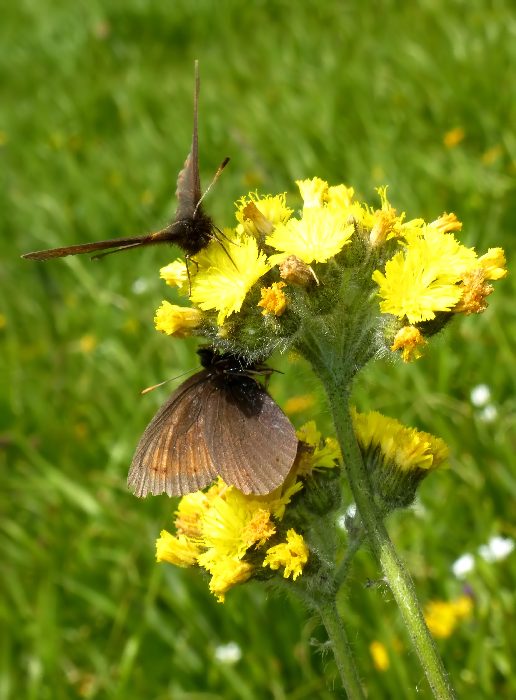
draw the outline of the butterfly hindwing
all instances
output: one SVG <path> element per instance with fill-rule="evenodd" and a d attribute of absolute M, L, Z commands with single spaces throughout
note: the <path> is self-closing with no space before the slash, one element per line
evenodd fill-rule
<path fill-rule="evenodd" d="M 206 401 L 205 434 L 204 440 L 219 474 L 226 483 L 236 486 L 244 493 L 261 495 L 269 493 L 284 481 L 294 461 L 298 442 L 293 426 L 276 403 L 259 383 L 245 375 L 232 377 L 219 385 L 218 391 L 211 393 Z"/>

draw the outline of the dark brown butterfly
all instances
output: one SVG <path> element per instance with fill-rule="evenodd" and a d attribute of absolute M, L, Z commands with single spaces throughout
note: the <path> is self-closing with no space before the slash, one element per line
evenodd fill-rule
<path fill-rule="evenodd" d="M 24 254 L 23 258 L 41 260 L 106 250 L 98 257 L 123 250 L 169 242 L 176 244 L 183 249 L 189 257 L 204 249 L 215 236 L 213 222 L 201 207 L 202 198 L 198 162 L 198 100 L 200 83 L 197 60 L 195 62 L 194 113 L 192 147 L 177 180 L 176 196 L 178 200 L 178 206 L 174 220 L 165 228 L 156 232 L 139 236 L 107 240 L 37 251 Z M 216 180 L 229 161 L 227 157 L 217 171 L 212 183 Z"/>
<path fill-rule="evenodd" d="M 267 494 L 282 483 L 293 465 L 296 454 L 298 442 L 294 429 L 289 420 L 255 377 L 260 374 L 270 374 L 272 370 L 259 363 L 247 363 L 233 354 L 219 354 L 209 347 L 198 350 L 204 368 L 182 384 L 159 410 L 146 429 L 138 444 L 128 475 L 128 486 L 137 496 L 156 495 L 166 493 L 170 496 L 187 494 L 203 488 L 220 475 L 227 484 L 233 485 L 246 494 Z"/>

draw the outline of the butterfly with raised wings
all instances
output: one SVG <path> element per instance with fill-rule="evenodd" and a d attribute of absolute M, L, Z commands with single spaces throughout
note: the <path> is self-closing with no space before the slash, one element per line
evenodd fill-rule
<path fill-rule="evenodd" d="M 195 60 L 195 75 L 193 133 L 191 150 L 178 177 L 176 193 L 178 205 L 173 221 L 163 229 L 156 232 L 130 237 L 93 242 L 30 252 L 21 256 L 24 258 L 42 261 L 59 257 L 103 251 L 98 257 L 125 250 L 164 243 L 176 244 L 183 249 L 188 257 L 193 256 L 208 245 L 211 240 L 216 238 L 214 225 L 211 218 L 202 210 L 202 199 L 211 186 L 202 195 L 200 181 L 198 157 L 198 104 L 200 84 L 198 62 Z M 211 184 L 213 184 L 229 161 L 226 157 L 215 174 Z"/>
<path fill-rule="evenodd" d="M 261 363 L 250 363 L 230 353 L 220 354 L 207 346 L 198 351 L 204 368 L 180 385 L 155 415 L 140 439 L 128 474 L 128 487 L 138 496 L 166 494 L 170 496 L 182 495 L 202 489 L 219 476 L 229 485 L 233 485 L 246 494 L 266 495 L 283 483 L 295 460 L 298 444 L 294 428 L 280 408 L 257 379 L 261 375 L 268 375 L 273 371 Z"/>

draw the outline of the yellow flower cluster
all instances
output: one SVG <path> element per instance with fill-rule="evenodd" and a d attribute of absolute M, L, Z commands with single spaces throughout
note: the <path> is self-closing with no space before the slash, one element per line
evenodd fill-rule
<path fill-rule="evenodd" d="M 278 267 L 286 258 L 293 257 L 302 263 L 325 262 L 336 255 L 350 242 L 354 227 L 349 215 L 358 205 L 352 205 L 353 190 L 344 186 L 330 187 L 326 183 L 317 178 L 297 182 L 305 204 L 300 218 L 293 217 L 293 210 L 287 207 L 285 194 L 261 197 L 253 192 L 237 202 L 236 228 L 224 230 L 223 235 L 197 254 L 188 269 L 184 262 L 177 260 L 161 269 L 161 276 L 169 285 L 178 287 L 183 294 L 190 292 L 190 299 L 201 311 L 217 313 L 216 321 L 219 326 L 231 315 L 239 312 L 250 291 L 267 273 L 276 268 L 277 275 L 281 276 Z M 288 304 L 288 296 L 281 291 L 285 283 L 277 280 L 270 285 L 259 284 L 264 289 L 261 300 L 255 303 L 264 309 L 263 314 L 282 315 Z M 167 334 L 180 336 L 194 332 L 191 325 L 180 326 L 178 313 L 168 323 L 162 312 L 156 315 L 156 327 Z"/>
<path fill-rule="evenodd" d="M 318 177 L 297 182 L 303 204 L 298 216 L 287 206 L 285 194 L 261 196 L 252 192 L 236 203 L 236 225 L 221 232 L 187 264 L 179 259 L 162 268 L 161 275 L 168 285 L 175 286 L 194 303 L 196 315 L 175 306 L 162 304 L 156 315 L 156 328 L 167 334 L 181 337 L 200 332 L 209 324 L 222 338 L 232 334 L 224 324 L 236 313 L 272 328 L 286 318 L 293 302 L 296 285 L 307 289 L 328 288 L 337 280 L 330 265 L 326 277 L 323 264 L 342 261 L 343 251 L 354 251 L 343 265 L 357 265 L 352 283 L 366 289 L 375 282 L 381 312 L 396 319 L 388 340 L 392 351 L 400 351 L 404 361 L 419 358 L 429 330 L 421 325 L 433 321 L 440 314 L 479 313 L 487 307 L 486 297 L 493 291 L 490 281 L 501 279 L 507 274 L 503 249 L 493 248 L 479 258 L 474 249 L 462 245 L 454 236 L 463 226 L 454 214 L 445 214 L 428 224 L 422 219 L 405 220 L 388 201 L 386 187 L 379 188 L 380 208 L 374 208 L 355 199 L 353 189 L 344 185 L 331 186 Z"/>
<path fill-rule="evenodd" d="M 175 536 L 164 530 L 156 544 L 157 561 L 166 561 L 175 565 L 185 567 L 200 566 L 211 574 L 210 589 L 221 603 L 224 599 L 225 593 L 232 587 L 249 579 L 258 566 L 276 569 L 284 567 L 284 576 L 296 578 L 300 575 L 308 559 L 308 548 L 302 537 L 292 529 L 287 531 L 285 542 L 278 541 L 277 531 L 285 510 L 293 495 L 303 487 L 300 481 L 289 482 L 265 497 L 246 496 L 233 486 L 228 486 L 220 479 L 205 492 L 197 492 L 184 496 L 179 503 L 175 521 Z"/>
<path fill-rule="evenodd" d="M 335 439 L 322 437 L 312 420 L 296 433 L 303 446 L 289 475 L 283 485 L 266 496 L 245 495 L 236 488 L 225 484 L 220 478 L 206 492 L 200 491 L 181 497 L 175 516 L 175 535 L 163 529 L 156 543 L 157 562 L 165 561 L 180 567 L 198 566 L 211 573 L 210 589 L 221 603 L 230 588 L 251 578 L 259 568 L 268 567 L 273 570 L 283 569 L 283 577 L 295 580 L 301 575 L 309 557 L 309 550 L 301 534 L 290 528 L 285 532 L 281 527 L 281 522 L 293 496 L 303 489 L 303 480 L 316 469 L 336 467 L 341 454 Z"/>
<path fill-rule="evenodd" d="M 439 638 L 448 638 L 453 632 L 460 621 L 470 617 L 473 609 L 473 599 L 469 596 L 463 595 L 450 602 L 438 600 L 431 601 L 425 607 L 424 617 L 427 624 L 434 637 Z"/>

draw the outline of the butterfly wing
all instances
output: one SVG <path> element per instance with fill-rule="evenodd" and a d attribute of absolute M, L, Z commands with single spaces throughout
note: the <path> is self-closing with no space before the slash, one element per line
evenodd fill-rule
<path fill-rule="evenodd" d="M 204 428 L 206 393 L 210 394 L 211 386 L 208 372 L 204 370 L 196 374 L 181 385 L 158 411 L 142 435 L 133 458 L 128 477 L 128 486 L 137 496 L 156 495 L 166 493 L 170 496 L 187 494 L 203 488 L 215 478 L 217 474 L 204 438 L 205 432 Z"/>
<path fill-rule="evenodd" d="M 93 242 L 64 247 L 60 247 L 27 253 L 21 256 L 22 258 L 38 260 L 45 260 L 49 259 L 94 252 L 104 250 L 114 249 L 113 251 L 144 245 L 151 242 L 152 236 L 146 235 L 138 236 Z"/>
<path fill-rule="evenodd" d="M 200 83 L 198 65 L 198 61 L 195 61 L 194 115 L 193 120 L 193 128 L 192 147 L 183 167 L 178 176 L 177 182 L 176 195 L 178 201 L 178 205 L 175 218 L 175 222 L 191 220 L 194 215 L 198 203 L 201 198 L 201 190 L 199 170 L 198 149 L 198 102 Z"/>
<path fill-rule="evenodd" d="M 292 466 L 296 455 L 298 442 L 293 426 L 280 408 L 260 384 L 245 375 L 225 381 L 207 395 L 205 404 L 204 439 L 218 473 L 226 483 L 233 485 L 246 494 L 263 495 L 269 493 L 283 482 Z"/>

